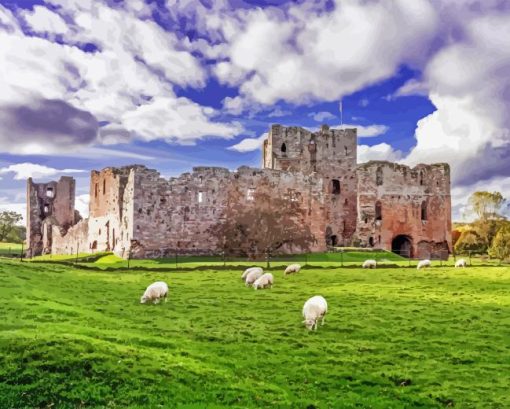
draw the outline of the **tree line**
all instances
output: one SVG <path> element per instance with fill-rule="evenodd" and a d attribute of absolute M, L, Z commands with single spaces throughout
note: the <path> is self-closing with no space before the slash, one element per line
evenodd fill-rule
<path fill-rule="evenodd" d="M 472 194 L 469 199 L 466 214 L 474 219 L 471 223 L 459 224 L 454 225 L 454 229 L 452 235 L 454 250 L 457 254 L 465 253 L 469 252 L 479 254 L 487 254 L 491 257 L 501 260 L 505 260 L 510 258 L 510 222 L 503 214 L 507 201 L 500 192 L 479 191 Z"/>

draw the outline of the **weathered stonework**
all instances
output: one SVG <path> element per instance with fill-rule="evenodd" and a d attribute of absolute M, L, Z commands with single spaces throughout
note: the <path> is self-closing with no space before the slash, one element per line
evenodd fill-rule
<path fill-rule="evenodd" d="M 306 223 L 316 238 L 312 251 L 325 251 L 329 246 L 348 245 L 358 242 L 362 245 L 390 249 L 398 235 L 409 237 L 409 253 L 414 256 L 425 255 L 438 248 L 450 249 L 451 245 L 450 196 L 449 168 L 446 164 L 420 165 L 413 169 L 388 162 L 371 162 L 357 166 L 357 138 L 355 129 L 332 130 L 325 126 L 313 133 L 302 128 L 273 125 L 263 147 L 263 169 L 241 167 L 235 172 L 215 167 L 198 167 L 175 178 L 163 179 L 157 171 L 138 165 L 91 172 L 89 219 L 80 222 L 74 217 L 74 179 L 62 178 L 55 187 L 57 194 L 50 214 L 41 213 L 46 185 L 34 185 L 29 179 L 28 190 L 29 247 L 32 255 L 48 252 L 70 254 L 77 251 L 111 251 L 122 257 L 154 258 L 176 254 L 210 254 L 218 251 L 219 241 L 209 230 L 223 218 L 228 198 L 228 186 L 234 186 L 246 194 L 243 200 L 247 201 L 257 188 L 268 186 L 277 194 L 289 196 L 298 201 L 305 215 Z M 380 203 L 383 218 L 377 221 L 375 203 Z M 426 202 L 427 220 L 421 220 L 421 206 Z"/>

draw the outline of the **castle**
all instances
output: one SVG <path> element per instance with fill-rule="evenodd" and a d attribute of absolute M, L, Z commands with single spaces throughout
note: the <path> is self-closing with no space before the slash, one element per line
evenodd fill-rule
<path fill-rule="evenodd" d="M 384 161 L 373 161 L 357 164 L 357 129 L 331 129 L 324 124 L 316 133 L 301 128 L 272 125 L 263 146 L 263 168 L 241 167 L 234 172 L 218 167 L 195 167 L 192 171 L 170 179 L 163 179 L 157 171 L 137 165 L 91 171 L 89 215 L 85 220 L 74 210 L 75 182 L 72 177 L 63 177 L 57 182 L 38 184 L 29 179 L 27 185 L 27 244 L 29 257 L 44 254 L 73 254 L 77 252 L 112 251 L 121 257 L 150 258 L 169 256 L 178 252 L 182 254 L 216 254 L 219 247 L 218 239 L 209 228 L 220 221 L 227 204 L 227 186 L 235 186 L 246 194 L 242 200 L 252 200 L 253 194 L 262 183 L 271 185 L 278 194 L 294 196 L 302 208 L 306 222 L 315 238 L 312 251 L 324 251 L 334 246 L 355 245 L 392 250 L 406 256 L 419 258 L 446 257 L 451 249 L 451 202 L 449 165 L 443 163 L 411 167 Z"/>

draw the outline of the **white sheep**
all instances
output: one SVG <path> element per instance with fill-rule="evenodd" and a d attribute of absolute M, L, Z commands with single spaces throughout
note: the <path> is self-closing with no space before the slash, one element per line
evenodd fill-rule
<path fill-rule="evenodd" d="M 159 303 L 163 297 L 167 302 L 168 290 L 168 286 L 165 282 L 159 281 L 153 283 L 149 285 L 140 299 L 140 303 L 146 303 L 147 301 L 151 301 L 155 304 Z"/>
<path fill-rule="evenodd" d="M 299 264 L 291 264 L 285 269 L 284 274 L 285 275 L 294 274 L 292 273 L 297 273 L 300 271 L 301 267 Z"/>
<path fill-rule="evenodd" d="M 263 273 L 262 269 L 258 270 L 254 270 L 249 272 L 246 277 L 245 282 L 246 286 L 249 286 L 253 284 L 257 279 L 263 275 Z"/>
<path fill-rule="evenodd" d="M 419 261 L 418 266 L 417 264 L 417 269 L 425 268 L 430 267 L 431 267 L 431 261 L 428 259 L 423 260 Z"/>
<path fill-rule="evenodd" d="M 465 259 L 460 259 L 456 261 L 455 265 L 456 269 L 458 267 L 464 267 L 464 269 L 467 265 L 467 261 L 466 263 Z"/>
<path fill-rule="evenodd" d="M 253 284 L 253 288 L 256 290 L 262 288 L 268 288 L 266 287 L 272 288 L 273 282 L 274 279 L 272 274 L 270 273 L 266 273 L 259 277 Z"/>
<path fill-rule="evenodd" d="M 303 307 L 303 311 L 304 323 L 308 330 L 317 329 L 319 319 L 322 318 L 322 325 L 324 325 L 324 319 L 328 309 L 326 301 L 324 297 L 320 296 L 314 296 L 306 301 Z"/>
<path fill-rule="evenodd" d="M 244 281 L 249 273 L 253 271 L 261 271 L 259 272 L 263 273 L 263 269 L 260 267 L 251 267 L 247 269 L 243 272 L 243 273 L 241 277 L 242 280 Z"/>
<path fill-rule="evenodd" d="M 375 260 L 369 259 L 367 260 L 365 260 L 362 266 L 362 268 L 373 268 L 375 269 L 377 265 L 377 262 Z"/>

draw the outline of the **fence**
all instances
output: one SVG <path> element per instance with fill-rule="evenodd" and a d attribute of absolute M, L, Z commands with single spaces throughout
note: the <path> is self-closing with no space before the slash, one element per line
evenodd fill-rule
<path fill-rule="evenodd" d="M 14 258 L 18 258 L 22 261 L 26 257 L 26 253 L 23 247 L 23 245 L 21 245 L 21 247 L 17 246 L 7 247 L 0 247 L 0 257 Z"/>

